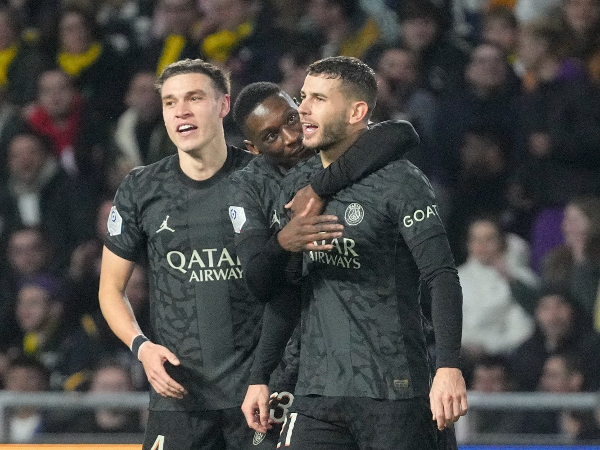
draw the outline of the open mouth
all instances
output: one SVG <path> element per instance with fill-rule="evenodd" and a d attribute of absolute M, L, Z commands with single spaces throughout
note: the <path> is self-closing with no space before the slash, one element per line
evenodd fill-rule
<path fill-rule="evenodd" d="M 197 129 L 197 126 L 190 124 L 182 124 L 177 127 L 177 132 L 183 135 L 186 135 Z"/>
<path fill-rule="evenodd" d="M 315 133 L 318 128 L 319 127 L 311 123 L 302 123 L 303 131 L 304 136 L 308 136 Z"/>

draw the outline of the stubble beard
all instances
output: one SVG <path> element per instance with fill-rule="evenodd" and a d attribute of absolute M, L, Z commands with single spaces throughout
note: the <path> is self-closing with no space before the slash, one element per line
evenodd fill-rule
<path fill-rule="evenodd" d="M 341 141 L 345 139 L 347 135 L 346 125 L 345 121 L 339 119 L 334 122 L 329 123 L 323 126 L 322 127 L 322 135 L 321 142 L 317 143 L 314 147 L 315 151 L 325 151 L 325 152 L 335 146 Z M 305 145 L 306 147 L 306 140 Z"/>

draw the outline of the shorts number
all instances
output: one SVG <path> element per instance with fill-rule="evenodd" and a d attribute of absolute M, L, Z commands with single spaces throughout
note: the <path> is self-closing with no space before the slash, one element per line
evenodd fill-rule
<path fill-rule="evenodd" d="M 270 413 L 270 417 L 274 422 L 279 423 L 283 423 L 287 415 L 288 410 L 292 404 L 294 400 L 294 395 L 286 391 L 279 393 L 275 392 L 270 396 L 269 405 Z"/>
<path fill-rule="evenodd" d="M 284 443 L 285 446 L 290 446 L 291 444 L 291 440 L 293 431 L 297 417 L 297 413 L 291 413 L 290 416 L 289 426 L 288 427 Z M 281 444 L 281 440 L 278 444 L 277 448 L 280 448 Z"/>
<path fill-rule="evenodd" d="M 164 436 L 162 435 L 158 435 L 154 443 L 151 448 L 151 450 L 163 450 L 164 448 Z"/>

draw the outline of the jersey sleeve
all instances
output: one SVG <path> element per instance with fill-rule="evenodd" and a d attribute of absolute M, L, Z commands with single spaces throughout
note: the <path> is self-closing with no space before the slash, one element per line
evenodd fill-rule
<path fill-rule="evenodd" d="M 387 191 L 389 209 L 393 219 L 398 222 L 400 232 L 411 251 L 415 246 L 433 236 L 440 234 L 446 234 L 443 224 L 439 216 L 437 202 L 431 185 L 422 172 L 411 164 L 407 163 L 396 167 L 400 170 L 387 170 L 386 174 L 394 188 Z"/>
<path fill-rule="evenodd" d="M 235 234 L 236 241 L 243 241 L 246 237 L 258 234 L 261 235 L 271 236 L 270 226 L 263 207 L 260 191 L 253 176 L 242 170 L 231 175 L 230 177 L 232 185 L 229 196 L 227 200 L 229 205 L 229 213 Z"/>
<path fill-rule="evenodd" d="M 140 225 L 141 218 L 137 201 L 137 193 L 136 180 L 138 171 L 134 170 L 127 175 L 116 192 L 110 212 L 107 224 L 108 231 L 104 241 L 106 247 L 117 255 L 127 260 L 134 261 L 142 255 L 145 244 L 145 238 Z"/>
<path fill-rule="evenodd" d="M 232 175 L 231 180 L 233 185 L 233 189 L 229 199 L 229 212 L 235 235 L 236 252 L 241 262 L 247 286 L 257 299 L 266 302 L 270 300 L 278 286 L 285 282 L 285 268 L 289 259 L 289 252 L 285 251 L 279 244 L 276 237 L 275 230 L 271 226 L 271 220 L 276 225 L 275 220 L 266 216 L 266 212 L 261 203 L 260 191 L 253 180 L 249 179 L 243 171 Z"/>
<path fill-rule="evenodd" d="M 326 168 L 319 170 L 312 176 L 310 183 L 316 194 L 323 198 L 331 196 L 368 175 L 384 167 L 390 162 L 400 159 L 410 150 L 419 145 L 420 139 L 413 126 L 408 121 L 386 121 L 374 125 L 364 132 L 352 146 L 339 158 Z"/>
<path fill-rule="evenodd" d="M 436 367 L 460 367 L 460 355 L 462 331 L 462 292 L 454 260 L 438 210 L 432 187 L 426 177 L 416 167 L 407 165 L 395 183 L 397 189 L 392 189 L 389 204 L 398 223 L 400 232 L 410 251 L 420 273 L 420 280 L 427 286 L 431 300 L 431 312 L 436 344 Z"/>

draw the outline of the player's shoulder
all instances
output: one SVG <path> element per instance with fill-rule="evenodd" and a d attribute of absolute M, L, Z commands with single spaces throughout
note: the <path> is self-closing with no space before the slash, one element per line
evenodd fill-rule
<path fill-rule="evenodd" d="M 284 177 L 284 183 L 287 185 L 292 185 L 303 181 L 308 179 L 318 170 L 323 167 L 320 155 L 317 154 L 306 160 L 298 163 L 288 171 Z"/>
<path fill-rule="evenodd" d="M 177 155 L 170 155 L 154 163 L 147 165 L 134 167 L 124 178 L 120 187 L 122 189 L 128 187 L 134 187 L 147 184 L 155 184 L 160 183 L 163 178 L 171 176 Z"/>
<path fill-rule="evenodd" d="M 430 194 L 434 191 L 430 182 L 424 173 L 411 162 L 404 158 L 393 162 L 365 178 L 365 184 L 370 185 L 379 191 L 384 198 L 396 199 L 403 198 L 407 195 L 411 197 L 423 194 Z"/>
<path fill-rule="evenodd" d="M 234 146 L 228 145 L 228 158 L 230 161 L 230 166 L 232 170 L 236 170 L 241 169 L 247 166 L 253 159 L 254 155 L 248 151 Z"/>
<path fill-rule="evenodd" d="M 375 175 L 386 178 L 389 178 L 404 183 L 410 180 L 414 180 L 420 182 L 427 181 L 427 178 L 421 170 L 406 158 L 402 158 L 391 162 L 379 170 L 375 172 Z"/>
<path fill-rule="evenodd" d="M 258 177 L 263 177 L 270 176 L 272 171 L 271 165 L 267 162 L 265 158 L 261 156 L 257 156 L 250 160 L 250 161 L 247 165 L 236 171 L 231 175 L 232 179 L 246 180 L 250 180 L 254 179 Z"/>

